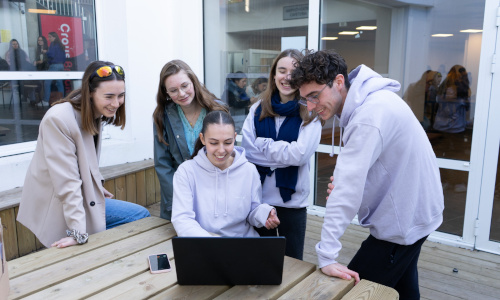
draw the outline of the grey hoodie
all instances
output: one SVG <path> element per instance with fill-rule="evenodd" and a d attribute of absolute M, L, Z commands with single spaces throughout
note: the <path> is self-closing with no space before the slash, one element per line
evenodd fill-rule
<path fill-rule="evenodd" d="M 375 238 L 403 245 L 410 245 L 435 230 L 442 222 L 442 214 L 444 207 L 442 185 L 435 155 L 425 132 L 408 105 L 394 93 L 399 90 L 400 84 L 394 80 L 383 78 L 368 67 L 361 65 L 349 74 L 350 87 L 340 116 L 341 138 L 344 146 L 339 154 L 334 174 L 334 188 L 328 199 L 320 241 L 316 246 L 320 268 L 335 262 L 341 247 L 339 239 L 356 214 L 362 227 L 370 228 L 370 232 Z"/>
<path fill-rule="evenodd" d="M 172 222 L 178 236 L 209 236 L 213 233 L 222 236 L 259 237 L 258 233 L 254 230 L 253 226 L 260 227 L 264 226 L 270 212 L 273 207 L 267 204 L 260 204 L 262 199 L 260 178 L 255 166 L 246 160 L 244 148 L 235 146 L 233 152 L 235 156 L 232 165 L 222 171 L 210 162 L 206 155 L 204 146 L 193 159 L 185 162 L 180 165 L 174 176 L 173 183 L 174 188 L 173 199 Z"/>

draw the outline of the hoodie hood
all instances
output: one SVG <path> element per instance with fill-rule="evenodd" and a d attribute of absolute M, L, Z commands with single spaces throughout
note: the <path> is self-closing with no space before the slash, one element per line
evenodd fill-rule
<path fill-rule="evenodd" d="M 395 80 L 384 78 L 380 75 L 368 67 L 362 64 L 348 74 L 348 78 L 350 85 L 343 107 L 340 120 L 336 114 L 333 119 L 332 134 L 333 138 L 337 119 L 339 119 L 340 137 L 339 146 L 342 146 L 343 130 L 348 124 L 354 111 L 365 102 L 367 98 L 371 93 L 382 90 L 388 90 L 386 91 L 396 92 L 400 90 L 400 83 Z M 332 137 L 332 149 L 329 157 L 333 157 L 334 153 L 334 140 Z"/>
<path fill-rule="evenodd" d="M 339 127 L 346 127 L 354 110 L 363 104 L 371 93 L 382 90 L 396 92 L 400 90 L 400 83 L 397 81 L 392 79 L 384 78 L 365 65 L 360 65 L 350 73 L 349 72 L 348 78 L 351 85 L 348 91 L 340 118 Z"/>
<path fill-rule="evenodd" d="M 206 155 L 206 151 L 205 147 L 201 148 L 198 153 L 193 159 L 201 168 L 209 172 L 220 173 L 226 173 L 239 167 L 244 164 L 248 161 L 245 156 L 245 149 L 239 146 L 235 146 L 233 152 L 234 158 L 233 162 L 229 167 L 224 170 L 221 170 L 217 167 L 212 164 Z"/>

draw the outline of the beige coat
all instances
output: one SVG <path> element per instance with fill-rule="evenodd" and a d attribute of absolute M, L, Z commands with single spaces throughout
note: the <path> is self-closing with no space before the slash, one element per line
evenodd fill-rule
<path fill-rule="evenodd" d="M 91 234 L 106 230 L 105 217 L 105 201 L 102 183 L 103 178 L 100 173 L 98 163 L 100 151 L 100 134 L 96 148 L 93 135 L 81 129 L 81 113 L 73 108 L 70 103 L 62 103 L 50 108 L 41 121 L 36 149 L 26 175 L 17 220 L 32 231 L 47 248 L 54 242 L 66 236 L 66 229 L 76 229 L 83 233 Z M 99 133 L 101 128 L 99 123 Z"/>

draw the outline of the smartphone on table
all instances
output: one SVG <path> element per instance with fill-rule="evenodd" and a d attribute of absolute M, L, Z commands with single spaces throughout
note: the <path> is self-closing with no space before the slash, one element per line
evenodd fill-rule
<path fill-rule="evenodd" d="M 151 273 L 154 274 L 168 272 L 172 269 L 171 268 L 169 260 L 167 256 L 167 254 L 163 253 L 159 254 L 151 255 L 148 258 L 148 259 L 150 270 Z"/>

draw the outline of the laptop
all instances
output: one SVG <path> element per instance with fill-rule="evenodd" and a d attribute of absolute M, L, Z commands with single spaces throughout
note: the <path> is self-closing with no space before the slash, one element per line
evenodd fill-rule
<path fill-rule="evenodd" d="M 174 237 L 172 241 L 178 285 L 279 285 L 282 281 L 286 237 Z"/>

